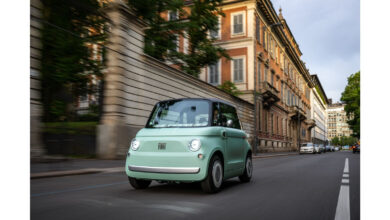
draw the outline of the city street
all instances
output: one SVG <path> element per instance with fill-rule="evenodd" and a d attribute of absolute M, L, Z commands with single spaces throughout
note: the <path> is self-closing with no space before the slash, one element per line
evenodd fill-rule
<path fill-rule="evenodd" d="M 351 220 L 360 219 L 360 154 L 354 154 L 350 152 L 329 152 L 324 154 L 288 156 L 254 159 L 254 171 L 252 181 L 248 183 L 241 183 L 237 177 L 224 182 L 222 191 L 216 194 L 204 194 L 198 184 L 160 184 L 154 181 L 149 189 L 143 190 L 134 190 L 129 184 L 125 172 L 118 172 L 35 179 L 31 179 L 31 219 L 245 219 L 264 219 L 331 220 L 350 215 Z M 344 189 L 340 192 L 341 185 Z"/>

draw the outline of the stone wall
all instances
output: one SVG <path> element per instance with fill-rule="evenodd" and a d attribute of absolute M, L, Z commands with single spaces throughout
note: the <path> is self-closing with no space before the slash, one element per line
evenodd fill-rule
<path fill-rule="evenodd" d="M 144 54 L 143 50 L 144 40 L 144 34 L 143 29 L 147 26 L 135 17 L 126 5 L 117 1 L 108 6 L 107 13 L 111 20 L 109 38 L 107 49 L 107 71 L 104 78 L 103 116 L 97 130 L 98 157 L 108 159 L 121 158 L 126 155 L 131 140 L 136 134 L 139 129 L 143 128 L 154 105 L 161 100 L 190 97 L 218 98 L 229 102 L 236 106 L 243 128 L 249 135 L 249 140 L 252 145 L 254 132 L 253 121 L 253 105 L 245 100 L 232 96 L 217 88 L 197 78 L 190 76 Z"/>
<path fill-rule="evenodd" d="M 40 21 L 42 14 L 42 3 L 38 0 L 31 0 L 30 3 L 30 56 L 30 152 L 31 158 L 38 157 L 42 156 L 44 153 L 41 135 L 41 122 L 42 110 L 41 97 L 40 93 L 41 91 L 41 87 L 39 78 L 39 74 L 41 67 L 41 50 L 42 46 L 41 42 L 40 29 L 42 28 L 42 24 Z"/>

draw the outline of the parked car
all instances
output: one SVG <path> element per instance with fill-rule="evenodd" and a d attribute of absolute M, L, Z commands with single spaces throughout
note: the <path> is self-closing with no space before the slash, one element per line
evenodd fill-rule
<path fill-rule="evenodd" d="M 332 145 L 330 145 L 331 152 L 334 152 L 335 151 L 335 147 Z"/>
<path fill-rule="evenodd" d="M 314 144 L 315 153 L 317 153 L 321 154 L 322 153 L 322 149 L 319 144 Z"/>
<path fill-rule="evenodd" d="M 313 143 L 303 143 L 300 149 L 300 154 L 305 153 L 310 153 L 314 154 L 315 152 L 315 148 Z"/>
<path fill-rule="evenodd" d="M 326 145 L 325 148 L 326 153 L 327 152 L 331 152 L 331 146 L 330 145 Z"/>
<path fill-rule="evenodd" d="M 319 144 L 319 149 L 321 153 L 324 152 L 322 153 L 326 153 L 325 148 L 326 147 L 322 144 Z"/>
<path fill-rule="evenodd" d="M 352 147 L 353 153 L 360 153 L 360 145 L 357 144 Z"/>
<path fill-rule="evenodd" d="M 341 149 L 339 147 L 335 147 L 335 151 L 339 151 Z"/>
<path fill-rule="evenodd" d="M 143 189 L 148 187 L 152 180 L 181 182 L 200 182 L 203 190 L 210 193 L 219 191 L 224 180 L 238 176 L 242 182 L 250 182 L 252 175 L 252 152 L 245 133 L 242 128 L 234 106 L 226 102 L 215 99 L 198 99 L 188 98 L 163 101 L 157 103 L 152 111 L 145 127 L 139 131 L 131 142 L 126 161 L 126 171 L 130 184 L 136 189 Z"/>

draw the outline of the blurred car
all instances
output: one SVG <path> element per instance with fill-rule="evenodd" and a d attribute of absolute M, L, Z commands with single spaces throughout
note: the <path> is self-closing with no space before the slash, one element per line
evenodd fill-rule
<path fill-rule="evenodd" d="M 321 152 L 322 154 L 322 152 L 325 153 L 326 153 L 325 148 L 326 147 L 322 144 L 319 144 L 319 149 Z"/>
<path fill-rule="evenodd" d="M 313 143 L 303 143 L 300 149 L 300 154 L 305 153 L 309 153 L 314 154 L 315 152 L 315 148 Z"/>
<path fill-rule="evenodd" d="M 357 145 L 352 146 L 353 153 L 360 153 L 360 145 L 356 144 Z"/>
<path fill-rule="evenodd" d="M 333 152 L 335 151 L 335 147 L 332 145 L 330 145 L 330 151 Z"/>
<path fill-rule="evenodd" d="M 335 147 L 334 149 L 335 151 L 339 151 L 341 149 L 339 147 Z"/>
<path fill-rule="evenodd" d="M 321 154 L 322 153 L 322 149 L 319 144 L 314 144 L 315 153 L 317 153 Z"/>
<path fill-rule="evenodd" d="M 327 152 L 331 152 L 331 146 L 330 145 L 326 145 L 325 148 L 326 153 Z"/>

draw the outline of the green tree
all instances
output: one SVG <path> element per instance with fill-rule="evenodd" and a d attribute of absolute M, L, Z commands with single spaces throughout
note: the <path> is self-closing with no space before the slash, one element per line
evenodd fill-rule
<path fill-rule="evenodd" d="M 332 145 L 336 146 L 340 146 L 340 140 L 338 136 L 334 137 L 331 141 Z"/>
<path fill-rule="evenodd" d="M 348 123 L 350 127 L 353 131 L 353 136 L 360 138 L 360 71 L 356 73 L 351 75 L 348 79 L 348 84 L 345 88 L 344 92 L 342 93 L 341 100 L 342 101 L 346 104 L 345 108 L 344 108 L 347 114 L 348 119 Z"/>
<path fill-rule="evenodd" d="M 145 32 L 145 46 L 144 50 L 146 54 L 150 55 L 162 61 L 169 61 L 179 66 L 184 72 L 197 77 L 202 67 L 215 63 L 222 57 L 230 58 L 223 48 L 213 45 L 215 39 L 209 37 L 209 32 L 218 30 L 218 15 L 224 16 L 220 8 L 223 0 L 195 0 L 190 3 L 185 5 L 183 0 L 130 0 L 129 3 L 134 9 L 138 15 L 148 22 L 150 26 Z M 189 45 L 187 54 L 176 50 L 176 42 L 179 35 L 188 39 Z M 179 15 L 180 19 L 167 21 L 162 17 L 162 13 L 168 11 L 177 11 Z M 190 8 L 190 13 L 186 13 L 184 6 Z"/>
<path fill-rule="evenodd" d="M 218 86 L 218 88 L 219 88 L 228 93 L 232 95 L 237 96 L 243 93 L 241 92 L 240 92 L 234 83 L 230 81 L 225 81 L 225 82 Z"/>
<path fill-rule="evenodd" d="M 42 67 L 41 71 L 42 93 L 42 98 L 44 109 L 44 121 L 53 121 L 71 117 L 72 113 L 72 107 L 80 95 L 86 94 L 89 90 L 88 83 L 92 75 L 101 76 L 101 71 L 104 63 L 92 58 L 92 52 L 89 46 L 104 41 L 106 37 L 104 30 L 106 20 L 103 17 L 99 10 L 101 7 L 98 0 L 42 0 L 43 6 L 43 27 L 41 32 L 42 36 Z"/>

